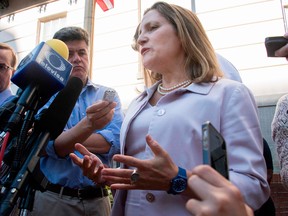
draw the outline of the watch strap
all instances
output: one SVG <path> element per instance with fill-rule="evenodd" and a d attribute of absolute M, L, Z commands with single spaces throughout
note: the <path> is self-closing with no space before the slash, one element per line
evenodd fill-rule
<path fill-rule="evenodd" d="M 186 170 L 180 167 L 178 167 L 178 176 L 184 179 L 187 179 L 187 175 Z"/>
<path fill-rule="evenodd" d="M 168 194 L 172 194 L 176 195 L 184 191 L 186 189 L 187 185 L 187 175 L 186 170 L 180 167 L 178 167 L 178 171 L 177 176 L 172 179 L 171 182 L 169 190 L 167 192 Z M 181 189 L 181 192 L 177 191 L 175 190 L 178 190 L 173 187 L 177 187 L 177 180 L 179 183 L 179 179 L 182 183 L 184 182 L 185 188 L 184 186 L 182 191 Z M 183 186 L 183 184 L 181 185 Z"/>

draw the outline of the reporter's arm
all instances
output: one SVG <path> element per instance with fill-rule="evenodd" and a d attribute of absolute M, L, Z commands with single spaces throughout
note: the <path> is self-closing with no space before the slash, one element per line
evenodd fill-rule
<path fill-rule="evenodd" d="M 188 181 L 188 187 L 200 198 L 191 198 L 186 204 L 186 208 L 191 214 L 199 216 L 203 215 L 207 216 L 211 215 L 216 216 L 228 216 L 232 215 L 237 216 L 253 216 L 253 212 L 251 208 L 245 204 L 244 199 L 239 189 L 208 165 L 199 165 L 192 170 L 192 175 Z"/>
<path fill-rule="evenodd" d="M 87 108 L 86 112 L 87 116 L 80 121 L 80 122 L 70 129 L 63 132 L 57 137 L 54 143 L 54 147 L 56 152 L 57 152 L 58 156 L 63 157 L 67 156 L 68 154 L 74 151 L 74 147 L 75 143 L 82 143 L 97 129 L 101 129 L 110 122 L 114 114 L 113 110 L 117 103 L 110 103 L 108 106 L 108 102 L 99 101 Z M 103 144 L 104 138 L 95 136 L 93 140 L 94 146 L 98 141 L 99 145 Z M 104 145 L 109 145 L 105 140 Z M 92 143 L 90 139 L 90 143 Z M 100 136 L 102 135 L 97 135 Z"/>

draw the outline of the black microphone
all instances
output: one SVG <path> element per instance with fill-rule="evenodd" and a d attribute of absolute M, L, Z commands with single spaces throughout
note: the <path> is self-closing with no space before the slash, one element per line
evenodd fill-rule
<path fill-rule="evenodd" d="M 40 116 L 40 121 L 35 123 L 35 130 L 42 131 L 46 130 L 50 132 L 51 139 L 56 139 L 63 130 L 71 114 L 74 107 L 83 87 L 83 83 L 81 79 L 77 77 L 71 77 L 68 82 L 65 88 L 60 91 L 51 104 L 47 110 Z"/>
<path fill-rule="evenodd" d="M 17 200 L 20 195 L 25 189 L 31 179 L 37 182 L 40 185 L 38 187 L 41 189 L 45 188 L 47 184 L 47 180 L 44 176 L 42 172 L 39 175 L 39 169 L 40 168 L 36 169 L 40 160 L 42 150 L 46 147 L 47 144 L 50 139 L 56 139 L 62 132 L 68 120 L 80 94 L 83 87 L 83 83 L 82 80 L 76 77 L 71 77 L 68 82 L 64 89 L 60 91 L 44 114 L 40 117 L 39 121 L 35 123 L 35 130 L 31 136 L 32 140 L 27 141 L 34 144 L 28 156 L 20 170 L 12 182 L 11 186 L 5 193 L 4 197 L 1 201 L 0 210 L 0 215 L 9 215 L 17 201 Z"/>
<path fill-rule="evenodd" d="M 19 98 L 19 95 L 13 95 L 6 99 L 0 107 L 0 131 L 3 131 L 5 128 L 7 124 L 9 119 L 13 113 L 14 111 Z"/>

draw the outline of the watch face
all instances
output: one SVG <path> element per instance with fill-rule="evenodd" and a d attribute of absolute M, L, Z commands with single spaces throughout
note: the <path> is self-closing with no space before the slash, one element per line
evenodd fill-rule
<path fill-rule="evenodd" d="M 179 178 L 177 180 L 176 178 L 174 182 L 173 183 L 173 188 L 175 192 L 179 193 L 183 192 L 186 188 L 187 184 L 187 181 L 185 179 Z"/>
<path fill-rule="evenodd" d="M 170 188 L 167 192 L 168 194 L 172 194 L 176 195 L 181 193 L 186 190 L 187 186 L 187 177 L 186 170 L 180 167 L 178 167 L 178 173 L 176 177 L 171 180 L 171 184 Z"/>

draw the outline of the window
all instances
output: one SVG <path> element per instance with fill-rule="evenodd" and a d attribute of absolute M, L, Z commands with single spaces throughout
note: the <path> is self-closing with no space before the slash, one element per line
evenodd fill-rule
<path fill-rule="evenodd" d="M 287 20 L 288 22 L 288 0 L 281 0 L 282 9 L 283 19 L 285 32 L 287 32 L 288 30 L 288 25 Z"/>
<path fill-rule="evenodd" d="M 39 41 L 37 42 L 46 41 L 52 39 L 53 36 L 56 31 L 65 26 L 66 26 L 66 13 L 61 14 L 55 15 L 48 17 L 39 19 L 39 26 L 38 30 L 39 34 Z"/>

